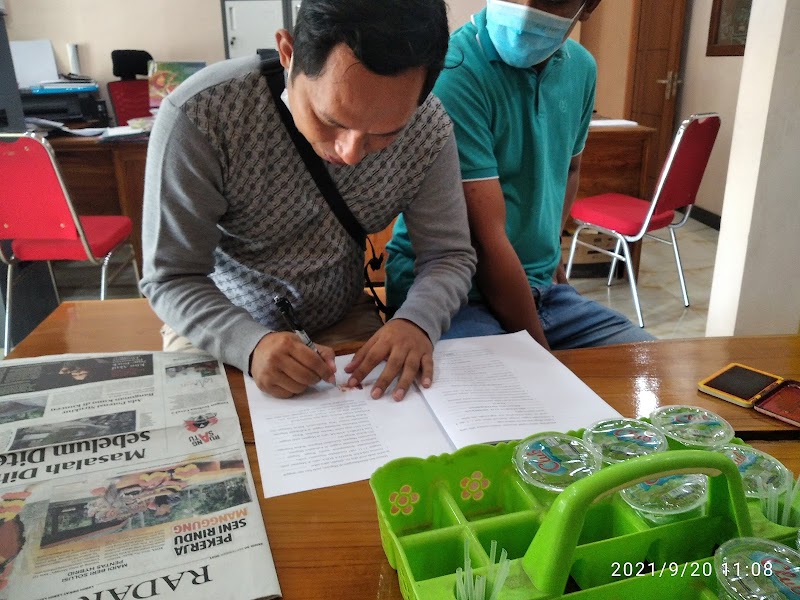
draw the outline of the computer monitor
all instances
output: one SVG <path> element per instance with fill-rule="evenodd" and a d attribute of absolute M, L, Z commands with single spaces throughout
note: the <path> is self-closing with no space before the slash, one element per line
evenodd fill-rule
<path fill-rule="evenodd" d="M 0 132 L 25 132 L 24 118 L 21 100 L 17 84 L 5 23 L 5 18 L 0 12 Z"/>

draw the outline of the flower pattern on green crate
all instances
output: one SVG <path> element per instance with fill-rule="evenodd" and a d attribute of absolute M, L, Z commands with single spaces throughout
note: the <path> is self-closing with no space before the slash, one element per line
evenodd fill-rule
<path fill-rule="evenodd" d="M 391 505 L 390 512 L 393 516 L 401 513 L 406 516 L 413 512 L 413 505 L 419 502 L 420 496 L 417 492 L 413 492 L 411 486 L 407 484 L 402 486 L 398 492 L 392 492 L 389 497 L 389 501 Z"/>
<path fill-rule="evenodd" d="M 475 471 L 470 475 L 463 478 L 460 483 L 462 490 L 461 495 L 462 499 L 467 500 L 471 499 L 479 502 L 484 497 L 484 490 L 490 486 L 490 481 L 484 477 L 482 471 Z"/>

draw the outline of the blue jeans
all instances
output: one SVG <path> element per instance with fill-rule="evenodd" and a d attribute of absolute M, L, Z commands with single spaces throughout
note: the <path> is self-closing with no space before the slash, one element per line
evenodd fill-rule
<path fill-rule="evenodd" d="M 630 321 L 623 315 L 594 301 L 581 296 L 571 285 L 555 284 L 550 286 L 534 289 L 534 297 L 538 296 L 537 309 L 546 338 L 552 350 L 602 346 L 633 342 L 650 341 L 657 339 Z M 501 334 L 506 332 L 484 304 L 471 303 L 464 307 L 453 317 L 450 329 L 442 335 L 442 339 L 448 339 Z"/>

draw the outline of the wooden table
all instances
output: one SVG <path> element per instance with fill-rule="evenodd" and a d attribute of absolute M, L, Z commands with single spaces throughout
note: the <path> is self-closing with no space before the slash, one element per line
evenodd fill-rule
<path fill-rule="evenodd" d="M 737 361 L 800 380 L 800 335 L 755 337 L 670 340 L 603 348 L 556 352 L 556 356 L 601 396 L 625 416 L 644 416 L 657 406 L 668 404 L 690 404 L 706 407 L 730 420 L 739 434 L 757 447 L 774 455 L 795 472 L 800 471 L 800 431 L 759 414 L 696 392 L 697 381 L 729 362 Z M 260 502 L 285 600 L 344 599 L 367 599 L 394 600 L 401 598 L 395 572 L 389 566 L 381 549 L 374 502 L 367 482 L 361 482 L 269 499 Z M 12 352 L 10 358 L 69 352 L 89 352 L 160 349 L 159 321 L 143 299 L 64 303 Z M 240 419 L 257 490 L 262 488 L 241 372 L 229 367 L 227 371 Z"/>

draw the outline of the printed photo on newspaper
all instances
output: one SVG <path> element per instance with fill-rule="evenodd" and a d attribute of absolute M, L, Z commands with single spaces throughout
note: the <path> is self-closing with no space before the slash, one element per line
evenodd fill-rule
<path fill-rule="evenodd" d="M 280 590 L 234 404 L 222 363 L 207 355 L 180 353 L 124 353 L 120 354 L 64 355 L 0 362 L 0 600 L 120 600 L 124 598 L 279 598 Z"/>

